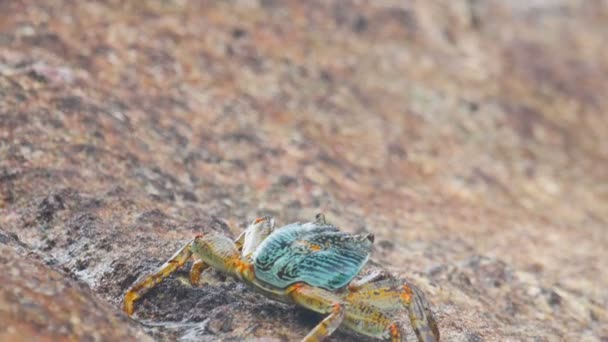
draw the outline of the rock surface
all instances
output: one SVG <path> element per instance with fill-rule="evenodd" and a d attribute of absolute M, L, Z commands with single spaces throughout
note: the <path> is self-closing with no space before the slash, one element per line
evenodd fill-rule
<path fill-rule="evenodd" d="M 28 252 L 26 247 L 14 237 L 0 233 L 0 260 L 4 266 L 0 278 L 2 289 L 0 293 L 0 320 L 2 324 L 0 335 L 0 341 L 54 341 L 70 339 L 80 341 L 109 340 L 132 341 L 152 341 L 152 339 L 121 315 L 113 308 L 95 296 L 87 286 L 68 278 L 62 273 L 54 270 L 40 260 L 38 255 Z"/>
<path fill-rule="evenodd" d="M 304 336 L 320 317 L 290 306 L 272 302 L 211 271 L 204 276 L 209 284 L 196 289 L 183 283 L 183 272 L 151 291 L 138 305 L 134 321 L 119 313 L 123 293 L 134 280 L 155 268 L 197 232 L 218 231 L 234 237 L 254 216 L 275 215 L 280 223 L 308 219 L 319 211 L 348 232 L 374 232 L 376 243 L 371 264 L 411 280 L 428 295 L 445 341 L 608 341 L 608 248 L 608 98 L 605 93 L 608 88 L 608 7 L 605 1 L 271 1 L 192 2 L 184 1 L 0 1 L 0 261 L 0 322 L 0 340 L 56 339 L 70 335 L 77 339 L 296 340 Z M 341 330 L 331 340 L 364 339 Z"/>

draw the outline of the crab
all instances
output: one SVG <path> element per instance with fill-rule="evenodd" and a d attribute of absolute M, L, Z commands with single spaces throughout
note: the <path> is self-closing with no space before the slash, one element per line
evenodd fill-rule
<path fill-rule="evenodd" d="M 404 316 L 408 316 L 412 327 L 419 341 L 439 341 L 439 330 L 428 303 L 420 291 L 407 282 L 390 277 L 385 272 L 373 272 L 362 278 L 354 280 L 369 259 L 374 238 L 372 234 L 359 235 L 342 232 L 335 226 L 327 222 L 323 214 L 317 214 L 314 221 L 302 223 L 296 222 L 275 229 L 275 218 L 265 217 L 255 219 L 235 241 L 218 234 L 200 234 L 180 248 L 172 257 L 153 273 L 134 283 L 125 294 L 123 310 L 131 317 L 134 312 L 134 303 L 148 291 L 183 266 L 190 258 L 194 259 L 189 275 L 192 285 L 198 284 L 203 270 L 210 267 L 234 277 L 271 299 L 294 304 L 326 316 L 301 340 L 307 342 L 320 341 L 332 334 L 339 326 L 343 325 L 358 333 L 376 338 L 394 341 L 405 339 L 402 323 Z"/>

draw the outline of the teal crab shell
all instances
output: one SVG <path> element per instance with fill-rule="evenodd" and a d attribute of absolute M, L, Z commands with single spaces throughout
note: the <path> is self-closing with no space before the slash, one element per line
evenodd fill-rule
<path fill-rule="evenodd" d="M 371 235 L 354 235 L 339 231 L 337 227 L 329 224 L 316 222 L 293 223 L 277 229 L 266 238 L 258 247 L 253 255 L 253 261 L 256 279 L 277 288 L 285 288 L 290 285 L 301 282 L 317 287 L 332 291 L 345 287 L 358 274 L 369 258 L 373 239 Z"/>

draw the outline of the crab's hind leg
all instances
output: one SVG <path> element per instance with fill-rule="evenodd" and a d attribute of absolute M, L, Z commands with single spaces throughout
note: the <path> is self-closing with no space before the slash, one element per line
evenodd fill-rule
<path fill-rule="evenodd" d="M 401 280 L 393 279 L 387 279 L 376 282 L 372 282 L 361 286 L 350 292 L 344 299 L 354 307 L 368 305 L 377 309 L 372 314 L 384 313 L 396 317 L 405 309 L 407 312 L 413 329 L 419 341 L 429 342 L 434 341 L 439 341 L 440 337 L 439 329 L 427 302 L 421 291 L 415 287 Z M 395 324 L 392 324 L 386 327 L 394 341 L 396 337 L 399 333 Z"/>
<path fill-rule="evenodd" d="M 185 264 L 192 255 L 191 246 L 193 241 L 190 241 L 182 247 L 168 260 L 153 273 L 132 285 L 127 291 L 125 295 L 123 309 L 125 313 L 130 316 L 133 314 L 134 308 L 134 302 L 143 296 L 148 291 Z"/>
<path fill-rule="evenodd" d="M 350 301 L 350 298 L 346 306 L 344 324 L 352 330 L 364 335 L 382 339 L 390 338 L 393 342 L 402 341 L 403 336 L 400 325 L 395 320 L 395 316 L 390 312 L 386 312 L 370 303 L 362 301 Z"/>
<path fill-rule="evenodd" d="M 357 280 L 353 280 L 348 286 L 348 290 L 352 292 L 358 291 L 365 286 L 372 283 L 386 278 L 390 276 L 384 271 L 378 270 L 368 274 L 368 275 L 362 278 Z"/>
<path fill-rule="evenodd" d="M 332 334 L 340 325 L 343 321 L 345 312 L 344 307 L 339 297 L 328 291 L 301 283 L 288 287 L 287 292 L 288 296 L 297 304 L 303 307 L 321 314 L 329 315 L 309 332 L 309 334 L 301 341 L 306 342 L 313 342 L 320 341 Z"/>
<path fill-rule="evenodd" d="M 402 292 L 403 292 L 402 298 L 405 305 L 407 302 L 407 293 L 410 297 L 408 309 L 410 321 L 419 340 L 424 341 L 439 341 L 440 335 L 437 323 L 430 308 L 429 304 L 419 289 L 412 285 L 404 284 Z"/>

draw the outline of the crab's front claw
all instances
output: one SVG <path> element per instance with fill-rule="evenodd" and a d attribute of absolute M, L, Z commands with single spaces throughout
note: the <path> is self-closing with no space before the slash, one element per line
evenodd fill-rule
<path fill-rule="evenodd" d="M 242 247 L 241 252 L 245 259 L 250 260 L 253 253 L 262 241 L 267 237 L 274 231 L 275 227 L 275 222 L 274 218 L 269 216 L 264 217 L 256 218 L 247 228 L 245 232 L 236 240 L 238 241 L 242 241 Z"/>

